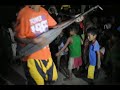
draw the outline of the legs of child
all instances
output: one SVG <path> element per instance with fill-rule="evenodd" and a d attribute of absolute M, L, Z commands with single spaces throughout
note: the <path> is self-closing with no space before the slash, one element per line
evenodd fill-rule
<path fill-rule="evenodd" d="M 60 63 L 61 55 L 57 57 L 57 69 L 59 72 L 60 67 Z"/>
<path fill-rule="evenodd" d="M 69 78 L 71 81 L 72 77 L 72 70 L 69 70 Z"/>
<path fill-rule="evenodd" d="M 68 63 L 68 73 L 69 77 L 68 77 L 63 80 L 71 80 L 72 78 L 72 72 L 74 61 L 74 59 L 70 57 Z"/>
<path fill-rule="evenodd" d="M 69 80 L 73 79 L 72 78 L 72 70 L 69 70 L 69 72 L 68 77 L 64 78 L 64 81 Z"/>
<path fill-rule="evenodd" d="M 79 67 L 77 67 L 77 71 L 79 71 Z"/>

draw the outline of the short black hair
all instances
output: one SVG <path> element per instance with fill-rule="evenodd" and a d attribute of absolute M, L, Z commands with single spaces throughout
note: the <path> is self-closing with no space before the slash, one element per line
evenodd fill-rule
<path fill-rule="evenodd" d="M 79 31 L 79 25 L 75 23 L 74 23 L 70 25 L 69 28 L 70 31 L 73 31 L 77 34 Z"/>
<path fill-rule="evenodd" d="M 87 33 L 91 33 L 93 35 L 97 35 L 98 34 L 98 30 L 94 27 L 89 27 L 91 28 L 87 29 Z"/>
<path fill-rule="evenodd" d="M 62 18 L 62 15 L 57 15 L 57 18 Z"/>

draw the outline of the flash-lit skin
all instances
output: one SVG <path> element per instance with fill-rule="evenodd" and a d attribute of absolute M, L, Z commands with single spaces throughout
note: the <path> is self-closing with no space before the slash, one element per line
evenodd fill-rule
<path fill-rule="evenodd" d="M 92 41 L 93 44 L 96 40 L 96 35 L 91 35 L 93 34 L 89 33 L 86 35 L 88 36 L 88 40 L 91 41 Z"/>
<path fill-rule="evenodd" d="M 94 44 L 96 40 L 97 35 L 93 35 L 90 33 L 86 34 L 88 35 L 88 40 L 92 42 Z M 97 68 L 100 69 L 100 64 L 101 66 L 100 61 L 100 52 L 98 51 L 96 51 L 97 57 Z"/>
<path fill-rule="evenodd" d="M 59 56 L 61 52 L 63 52 L 67 47 L 71 42 L 72 44 L 72 40 L 70 36 L 67 40 L 67 41 L 62 49 L 57 53 L 56 52 L 56 56 Z M 70 35 L 73 36 L 71 35 L 75 35 L 77 34 L 73 31 L 70 31 Z"/>
<path fill-rule="evenodd" d="M 30 8 L 37 12 L 41 11 L 40 10 L 41 5 L 29 5 Z"/>

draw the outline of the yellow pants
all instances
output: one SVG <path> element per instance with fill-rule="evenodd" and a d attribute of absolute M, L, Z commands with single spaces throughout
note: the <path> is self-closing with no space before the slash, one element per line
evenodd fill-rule
<path fill-rule="evenodd" d="M 91 79 L 95 79 L 94 78 L 95 66 L 89 65 L 88 69 L 88 73 L 87 78 Z"/>
<path fill-rule="evenodd" d="M 44 80 L 49 81 L 56 81 L 58 77 L 58 76 L 57 72 L 56 67 L 52 59 L 53 58 L 49 58 L 46 62 L 46 60 L 37 60 L 31 59 L 27 60 L 27 65 L 29 69 L 29 72 L 31 76 L 35 81 L 37 85 L 44 85 Z"/>

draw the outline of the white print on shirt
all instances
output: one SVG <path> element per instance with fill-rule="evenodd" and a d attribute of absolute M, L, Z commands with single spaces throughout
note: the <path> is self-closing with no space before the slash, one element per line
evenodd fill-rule
<path fill-rule="evenodd" d="M 30 23 L 32 32 L 37 36 L 44 32 L 48 31 L 48 23 L 45 17 L 46 16 L 41 15 L 43 16 L 40 16 L 30 19 Z"/>

